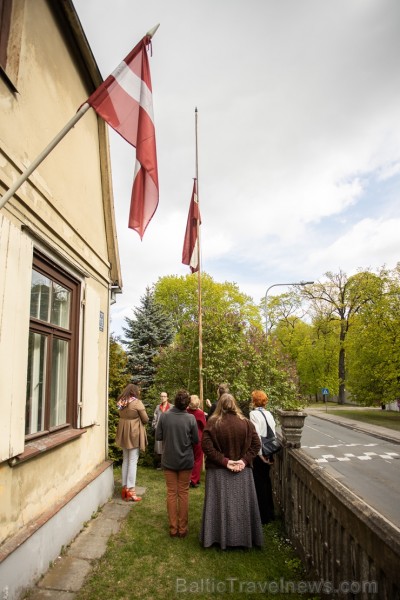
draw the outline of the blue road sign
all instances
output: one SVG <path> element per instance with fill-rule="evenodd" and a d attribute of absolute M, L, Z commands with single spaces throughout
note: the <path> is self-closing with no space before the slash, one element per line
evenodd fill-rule
<path fill-rule="evenodd" d="M 329 390 L 326 388 L 322 388 L 322 395 L 329 395 Z"/>

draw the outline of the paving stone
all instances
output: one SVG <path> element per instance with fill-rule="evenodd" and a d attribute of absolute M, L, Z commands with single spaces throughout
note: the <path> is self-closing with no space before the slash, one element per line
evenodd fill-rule
<path fill-rule="evenodd" d="M 117 532 L 121 526 L 121 520 L 117 520 L 114 518 L 106 518 L 103 515 L 102 518 L 95 519 L 79 534 L 79 538 L 85 539 L 85 537 L 90 536 L 96 535 L 104 537 L 109 537 Z"/>
<path fill-rule="evenodd" d="M 131 508 L 132 503 L 128 503 L 120 499 L 114 499 L 108 503 L 104 506 L 100 515 L 98 515 L 102 518 L 121 520 L 125 518 L 129 512 Z M 92 522 L 96 521 L 99 517 L 95 518 Z"/>
<path fill-rule="evenodd" d="M 64 556 L 57 562 L 49 570 L 37 585 L 41 589 L 75 592 L 80 589 L 91 568 L 91 564 L 88 560 L 84 560 L 79 558 Z"/>
<path fill-rule="evenodd" d="M 80 536 L 71 546 L 67 553 L 67 556 L 89 560 L 99 559 L 105 552 L 107 547 L 108 537 L 95 535 L 89 535 L 83 538 Z"/>

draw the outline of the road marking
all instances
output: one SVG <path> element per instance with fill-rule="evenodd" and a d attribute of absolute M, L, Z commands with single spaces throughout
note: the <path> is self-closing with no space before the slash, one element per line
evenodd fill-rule
<path fill-rule="evenodd" d="M 303 448 L 314 449 L 327 448 L 348 447 L 354 447 L 358 446 L 365 447 L 370 447 L 379 446 L 376 443 L 370 444 L 353 443 L 347 444 L 341 443 L 343 444 L 329 445 L 323 444 L 311 446 L 302 445 Z"/>
<path fill-rule="evenodd" d="M 382 459 L 390 461 L 395 460 L 400 458 L 400 454 L 392 452 L 381 454 L 374 452 L 365 452 L 359 455 L 356 455 L 352 453 L 345 453 L 341 456 L 337 456 L 333 454 L 323 454 L 321 458 L 314 458 L 314 461 L 318 463 L 323 463 L 339 461 L 340 462 L 348 462 L 352 459 L 357 459 L 361 461 L 368 461 L 381 458 Z"/>

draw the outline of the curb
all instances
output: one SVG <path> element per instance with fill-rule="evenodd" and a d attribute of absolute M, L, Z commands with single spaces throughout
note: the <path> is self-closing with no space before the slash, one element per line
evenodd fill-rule
<path fill-rule="evenodd" d="M 337 423 L 337 424 L 359 432 L 368 434 L 391 443 L 400 444 L 400 432 L 397 432 L 384 427 L 364 424 L 363 425 L 358 421 L 344 417 L 333 415 L 316 410 L 306 410 L 306 413 L 311 416 L 318 418 L 323 419 Z"/>

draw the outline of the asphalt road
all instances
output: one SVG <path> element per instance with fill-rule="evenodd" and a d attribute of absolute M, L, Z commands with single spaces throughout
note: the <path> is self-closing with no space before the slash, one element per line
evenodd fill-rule
<path fill-rule="evenodd" d="M 368 434 L 355 431 L 332 422 L 308 415 L 305 421 L 301 442 L 302 449 L 321 467 L 347 487 L 395 525 L 400 528 L 400 445 L 395 443 L 383 440 Z"/>

